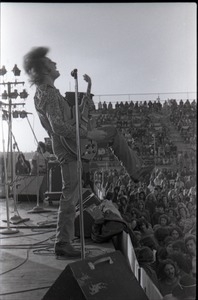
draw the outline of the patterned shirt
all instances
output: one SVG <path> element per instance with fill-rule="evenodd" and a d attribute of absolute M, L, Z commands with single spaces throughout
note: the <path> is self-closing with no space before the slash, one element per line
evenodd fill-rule
<path fill-rule="evenodd" d="M 34 97 L 34 101 L 35 107 L 42 125 L 52 139 L 52 143 L 53 149 L 55 154 L 59 160 L 74 160 L 74 155 L 70 151 L 63 147 L 60 137 L 63 136 L 74 141 L 76 140 L 76 127 L 73 120 L 71 116 L 71 108 L 67 102 L 56 88 L 46 84 L 38 86 Z M 86 138 L 87 134 L 87 130 L 83 128 L 79 128 L 79 134 L 81 138 Z"/>

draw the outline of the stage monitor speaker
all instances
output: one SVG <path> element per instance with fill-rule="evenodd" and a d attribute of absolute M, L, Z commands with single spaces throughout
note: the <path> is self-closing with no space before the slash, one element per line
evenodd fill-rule
<path fill-rule="evenodd" d="M 95 220 L 103 217 L 101 209 L 97 205 L 93 204 L 83 210 L 83 218 L 84 224 L 83 222 L 84 230 L 84 237 L 86 238 L 90 238 L 91 236 L 92 230 L 92 226 Z M 75 222 L 75 235 L 76 237 L 80 237 L 80 212 L 78 211 L 76 215 Z"/>
<path fill-rule="evenodd" d="M 123 254 L 119 251 L 114 251 L 114 252 L 95 257 L 90 258 L 68 264 L 65 269 L 60 275 L 42 299 L 43 300 L 101 300 L 148 300 L 148 298 L 138 282 Z"/>
<path fill-rule="evenodd" d="M 98 211 L 97 206 L 99 206 L 101 204 L 101 200 L 93 193 L 88 189 L 83 189 L 83 209 L 84 229 L 84 236 L 87 238 L 91 237 L 92 225 L 93 224 L 95 219 L 98 215 Z M 80 217 L 79 204 L 77 204 L 76 209 L 77 211 L 75 221 L 75 235 L 76 237 L 80 237 Z"/>

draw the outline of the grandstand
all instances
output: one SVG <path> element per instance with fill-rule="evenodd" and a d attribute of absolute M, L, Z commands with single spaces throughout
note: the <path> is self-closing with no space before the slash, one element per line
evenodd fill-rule
<path fill-rule="evenodd" d="M 162 100 L 158 97 L 157 100 L 139 101 L 134 102 L 132 101 L 100 102 L 99 101 L 98 106 L 92 114 L 96 126 L 113 124 L 123 133 L 127 140 L 129 145 L 138 152 L 141 157 L 149 164 L 155 163 L 156 167 L 177 167 L 181 156 L 195 156 L 196 146 L 196 116 L 197 108 L 195 100 L 179 100 L 174 99 Z M 98 154 L 95 158 L 98 166 L 105 167 L 119 166 L 119 164 L 108 149 L 99 149 Z"/>

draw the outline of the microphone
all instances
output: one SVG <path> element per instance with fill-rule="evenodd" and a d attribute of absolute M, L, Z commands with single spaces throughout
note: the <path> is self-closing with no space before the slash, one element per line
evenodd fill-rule
<path fill-rule="evenodd" d="M 76 80 L 77 76 L 77 69 L 75 69 L 71 72 L 71 76 L 75 78 Z"/>

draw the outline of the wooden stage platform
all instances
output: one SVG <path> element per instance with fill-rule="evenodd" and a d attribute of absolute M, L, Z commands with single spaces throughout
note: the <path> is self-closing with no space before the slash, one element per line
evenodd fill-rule
<path fill-rule="evenodd" d="M 31 212 L 36 206 L 36 200 L 29 200 L 18 202 L 15 207 L 12 199 L 9 199 L 9 222 L 7 222 L 6 198 L 0 199 L 0 300 L 41 300 L 52 285 L 68 264 L 78 260 L 76 259 L 69 260 L 64 258 L 57 259 L 54 253 L 54 242 L 58 207 L 57 204 L 50 206 L 45 203 L 41 205 L 41 212 Z M 111 242 L 104 244 L 96 244 L 90 239 L 85 239 L 85 244 L 86 258 L 93 257 L 115 251 L 113 244 Z M 79 239 L 75 239 L 75 247 L 81 249 L 81 245 Z"/>

